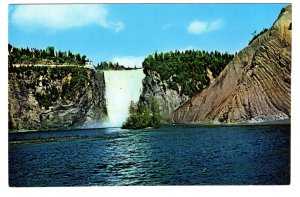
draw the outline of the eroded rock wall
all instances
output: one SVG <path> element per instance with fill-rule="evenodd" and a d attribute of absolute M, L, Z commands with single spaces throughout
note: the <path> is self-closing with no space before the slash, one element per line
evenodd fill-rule
<path fill-rule="evenodd" d="M 290 119 L 291 93 L 291 57 L 292 17 L 292 9 L 290 5 L 282 9 L 278 18 L 269 30 L 257 38 L 248 46 L 237 54 L 216 79 L 213 83 L 200 93 L 194 96 L 177 109 L 172 115 L 171 121 L 183 123 L 244 123 L 263 122 L 286 119 Z"/>
<path fill-rule="evenodd" d="M 22 67 L 9 69 L 9 118 L 9 131 L 16 131 L 41 130 L 69 129 L 75 127 L 79 127 L 90 122 L 103 121 L 107 118 L 106 104 L 104 96 L 105 92 L 105 85 L 103 72 L 97 71 L 91 69 L 74 67 L 49 67 L 45 66 L 35 67 Z"/>
<path fill-rule="evenodd" d="M 140 98 L 141 102 L 145 102 L 150 106 L 153 98 L 158 102 L 160 109 L 161 114 L 164 119 L 169 120 L 170 116 L 174 111 L 176 109 L 182 104 L 190 98 L 187 95 L 181 94 L 174 90 L 168 88 L 168 86 L 167 82 L 162 80 L 158 73 L 154 71 L 148 71 L 148 72 L 143 80 L 143 89 Z M 181 87 L 177 88 L 180 89 Z"/>

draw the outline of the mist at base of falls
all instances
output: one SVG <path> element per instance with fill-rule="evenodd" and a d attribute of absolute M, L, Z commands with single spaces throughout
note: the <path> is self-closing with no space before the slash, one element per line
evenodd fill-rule
<path fill-rule="evenodd" d="M 123 123 L 127 118 L 129 114 L 128 109 L 131 101 L 136 102 L 138 101 L 142 90 L 142 81 L 145 76 L 142 69 L 138 69 L 136 70 L 109 71 L 104 71 L 105 85 L 105 95 L 108 114 L 108 121 L 102 124 L 103 127 L 121 127 Z"/>

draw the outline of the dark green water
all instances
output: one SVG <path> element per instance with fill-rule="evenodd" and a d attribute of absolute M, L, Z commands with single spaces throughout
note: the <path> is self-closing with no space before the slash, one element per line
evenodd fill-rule
<path fill-rule="evenodd" d="M 225 185 L 248 184 L 290 184 L 290 125 L 263 125 L 261 126 L 233 126 L 229 127 L 189 126 L 166 126 L 156 129 L 135 131 L 112 128 L 69 131 L 9 134 L 9 186 L 76 186 L 107 185 Z"/>

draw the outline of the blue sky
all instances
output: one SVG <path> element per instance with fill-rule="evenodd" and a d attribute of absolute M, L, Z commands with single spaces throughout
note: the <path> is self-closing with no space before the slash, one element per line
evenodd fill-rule
<path fill-rule="evenodd" d="M 11 44 L 17 47 L 24 47 L 44 49 L 48 46 L 54 46 L 56 50 L 69 50 L 75 53 L 84 54 L 95 63 L 102 61 L 116 61 L 127 66 L 140 66 L 144 58 L 156 51 L 161 52 L 190 49 L 201 50 L 215 50 L 232 53 L 237 52 L 246 46 L 252 37 L 251 33 L 255 31 L 259 32 L 264 28 L 269 28 L 276 19 L 280 11 L 286 4 L 66 4 L 62 5 L 53 4 L 49 5 L 9 5 L 8 39 Z"/>

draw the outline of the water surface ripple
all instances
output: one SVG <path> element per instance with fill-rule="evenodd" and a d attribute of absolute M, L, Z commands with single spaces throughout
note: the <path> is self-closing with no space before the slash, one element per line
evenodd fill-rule
<path fill-rule="evenodd" d="M 166 126 L 157 129 L 133 131 L 114 128 L 69 131 L 9 134 L 9 186 L 74 186 L 109 185 L 191 185 L 272 184 L 289 184 L 290 180 L 290 125 L 263 125 L 261 126 L 232 126 L 228 127 L 192 126 Z"/>

